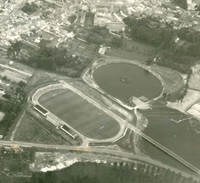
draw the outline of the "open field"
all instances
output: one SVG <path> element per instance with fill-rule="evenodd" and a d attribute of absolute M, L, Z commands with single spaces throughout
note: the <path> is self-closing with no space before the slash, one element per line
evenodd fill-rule
<path fill-rule="evenodd" d="M 124 39 L 123 44 L 123 49 L 130 51 L 135 51 L 139 53 L 147 54 L 148 55 L 152 55 L 156 54 L 156 47 L 155 47 L 141 43 L 137 41 L 130 40 Z"/>
<path fill-rule="evenodd" d="M 138 60 L 142 62 L 147 61 L 150 56 L 146 55 L 144 55 L 135 51 L 136 52 L 132 51 L 129 51 L 121 50 L 113 48 L 111 48 L 110 51 L 106 52 L 106 55 L 114 57 L 122 58 L 123 59 Z"/>
<path fill-rule="evenodd" d="M 184 85 L 184 83 L 183 79 L 177 72 L 170 69 L 155 65 L 156 66 L 152 66 L 151 69 L 152 70 L 157 73 L 159 74 L 163 81 L 164 85 L 164 92 L 168 94 L 171 93 L 169 94 L 175 93 L 182 89 L 183 89 Z"/>
<path fill-rule="evenodd" d="M 9 59 L 1 58 L 0 63 L 1 64 L 12 68 L 15 69 L 20 70 L 18 71 L 24 72 L 28 75 L 32 75 L 35 69 L 25 65 L 18 62 L 13 62 L 13 64 L 11 65 L 9 64 L 10 60 Z"/>
<path fill-rule="evenodd" d="M 118 122 L 90 103 L 75 93 L 68 89 L 56 89 L 58 90 L 53 90 L 46 93 L 39 97 L 39 103 L 51 112 L 57 116 L 68 124 L 82 134 L 87 137 L 95 139 L 105 139 L 110 138 L 114 136 L 119 132 L 120 128 Z"/>
<path fill-rule="evenodd" d="M 37 122 L 34 118 L 27 114 L 25 114 L 21 120 L 21 122 L 17 129 L 17 130 L 14 136 L 14 140 L 20 141 L 31 142 L 39 143 L 54 144 L 61 144 L 63 143 L 61 139 L 56 134 L 56 133 L 53 134 L 49 131 L 47 129 L 38 119 Z"/>
<path fill-rule="evenodd" d="M 0 111 L 0 122 L 2 120 L 5 114 L 4 113 Z"/>
<path fill-rule="evenodd" d="M 4 76 L 6 77 L 12 81 L 18 82 L 20 81 L 27 82 L 31 75 L 31 74 L 23 72 L 23 71 L 16 69 L 6 65 L 1 65 L 0 63 L 0 74 L 3 78 Z"/>
<path fill-rule="evenodd" d="M 25 75 L 18 73 L 17 72 L 6 69 L 0 69 L 1 73 L 0 75 L 3 77 L 5 76 L 6 77 L 12 81 L 18 82 L 23 81 L 23 82 L 27 82 L 27 81 L 29 77 Z"/>
<path fill-rule="evenodd" d="M 196 64 L 196 65 L 192 67 L 193 72 L 189 80 L 189 86 L 191 89 L 198 90 L 200 91 L 200 85 L 196 83 L 199 83 L 200 81 L 200 64 Z"/>
<path fill-rule="evenodd" d="M 52 77 L 51 77 L 45 72 L 40 70 L 36 70 L 34 74 L 28 82 L 25 88 L 25 92 L 29 92 L 34 88 L 35 88 L 40 85 L 45 83 L 52 82 L 53 82 L 54 78 L 53 80 Z"/>

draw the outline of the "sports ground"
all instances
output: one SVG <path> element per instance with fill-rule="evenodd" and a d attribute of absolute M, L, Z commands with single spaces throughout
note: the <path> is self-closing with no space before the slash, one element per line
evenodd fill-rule
<path fill-rule="evenodd" d="M 96 139 L 107 139 L 115 136 L 120 130 L 120 126 L 118 122 L 103 111 L 93 105 L 72 91 L 66 88 L 67 89 L 60 89 L 52 90 L 40 96 L 39 101 L 40 104 L 58 117 L 83 135 L 89 138 Z"/>

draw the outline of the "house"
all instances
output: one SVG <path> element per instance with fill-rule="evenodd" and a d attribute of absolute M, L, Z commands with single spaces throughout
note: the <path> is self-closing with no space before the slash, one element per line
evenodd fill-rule
<path fill-rule="evenodd" d="M 111 18 L 112 18 L 111 14 L 107 13 L 101 13 L 99 12 L 95 14 L 94 21 L 94 25 L 97 26 L 97 25 L 102 26 L 106 26 L 107 24 L 107 23 L 111 22 Z"/>
<path fill-rule="evenodd" d="M 106 51 L 107 48 L 105 47 L 100 47 L 99 52 L 99 54 L 104 55 L 105 55 Z"/>
<path fill-rule="evenodd" d="M 41 39 L 40 37 L 37 37 L 34 42 L 36 43 L 40 43 Z"/>
<path fill-rule="evenodd" d="M 0 89 L 0 94 L 5 95 L 6 94 L 5 91 L 6 90 Z"/>
<path fill-rule="evenodd" d="M 81 9 L 85 11 L 88 11 L 88 6 L 86 5 L 82 5 Z"/>
<path fill-rule="evenodd" d="M 14 61 L 9 61 L 9 65 L 13 65 Z"/>
<path fill-rule="evenodd" d="M 75 36 L 76 35 L 72 32 L 68 33 L 67 32 L 67 37 L 73 39 Z"/>

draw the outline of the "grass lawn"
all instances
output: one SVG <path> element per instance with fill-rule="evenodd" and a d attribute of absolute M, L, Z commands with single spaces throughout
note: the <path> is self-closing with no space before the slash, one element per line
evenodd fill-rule
<path fill-rule="evenodd" d="M 139 53 L 136 51 L 127 51 L 119 49 L 112 48 L 112 49 L 109 50 L 111 51 L 106 52 L 106 55 L 120 58 L 133 60 L 137 60 L 142 62 L 147 61 L 150 57 L 151 59 L 151 56 L 145 55 L 141 53 Z"/>
<path fill-rule="evenodd" d="M 2 120 L 5 114 L 6 113 L 4 113 L 0 111 L 0 122 Z"/>
<path fill-rule="evenodd" d="M 123 49 L 131 51 L 135 51 L 143 54 L 154 55 L 156 54 L 156 49 L 158 48 L 142 43 L 141 43 L 137 41 L 124 39 L 123 44 Z"/>
<path fill-rule="evenodd" d="M 61 141 L 60 137 L 55 134 L 53 134 L 49 131 L 47 129 L 44 125 L 37 120 L 37 122 L 34 118 L 27 114 L 26 113 L 23 117 L 21 122 L 15 134 L 14 139 L 14 140 L 18 141 L 33 142 L 37 143 L 54 144 L 63 144 L 62 139 Z"/>
<path fill-rule="evenodd" d="M 165 91 L 167 94 L 171 93 L 169 94 L 175 93 L 179 91 L 184 88 L 184 83 L 183 79 L 177 72 L 167 68 L 163 67 L 152 66 L 151 69 L 155 72 L 159 74 L 163 81 L 164 83 Z"/>
<path fill-rule="evenodd" d="M 40 85 L 45 83 L 52 82 L 55 78 L 54 76 L 54 79 L 47 74 L 48 73 L 40 70 L 36 70 L 34 74 L 28 82 L 25 88 L 25 92 L 29 93 L 27 92 L 29 92 L 33 89 Z"/>
<path fill-rule="evenodd" d="M 102 111 L 72 91 L 68 89 L 56 89 L 58 90 L 53 90 L 46 93 L 42 95 L 39 99 L 39 103 L 57 116 L 82 134 L 87 137 L 97 139 L 105 139 L 110 138 L 114 136 L 119 132 L 120 128 L 118 122 Z"/>
<path fill-rule="evenodd" d="M 3 72 L 2 70 L 0 75 L 3 77 L 5 76 L 11 80 L 15 82 L 21 82 L 19 81 L 27 82 L 27 81 L 29 78 L 30 77 L 23 74 L 19 73 L 15 71 L 13 71 L 9 69 L 4 69 Z"/>

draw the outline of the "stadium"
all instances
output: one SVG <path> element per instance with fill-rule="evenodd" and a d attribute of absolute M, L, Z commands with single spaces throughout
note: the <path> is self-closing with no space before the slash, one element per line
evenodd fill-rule
<path fill-rule="evenodd" d="M 62 83 L 47 86 L 39 89 L 35 93 L 32 97 L 32 104 L 34 105 L 34 109 L 44 116 L 50 122 L 55 126 L 66 132 L 67 134 L 73 138 L 76 138 L 77 135 L 85 137 L 89 139 L 104 140 L 115 139 L 119 138 L 123 133 L 126 128 L 122 125 L 115 119 L 99 104 L 83 94 L 83 93 L 64 82 L 60 82 Z"/>

